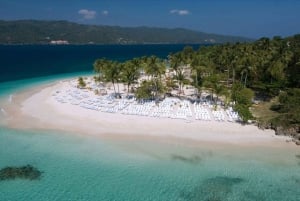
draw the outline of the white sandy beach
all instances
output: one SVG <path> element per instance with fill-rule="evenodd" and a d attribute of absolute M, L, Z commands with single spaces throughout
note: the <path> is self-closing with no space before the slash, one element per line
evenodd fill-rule
<path fill-rule="evenodd" d="M 54 95 L 59 91 L 63 91 L 69 88 L 69 81 L 61 81 L 51 85 L 34 88 L 15 95 L 13 100 L 5 106 L 6 115 L 5 122 L 9 127 L 24 129 L 34 129 L 57 130 L 86 135 L 108 136 L 142 136 L 172 138 L 182 139 L 210 143 L 216 143 L 237 144 L 245 146 L 258 145 L 281 146 L 297 146 L 292 143 L 286 143 L 291 139 L 287 137 L 276 136 L 273 130 L 261 130 L 252 125 L 244 125 L 234 122 L 211 120 L 213 121 L 196 120 L 188 121 L 181 119 L 162 118 L 133 115 L 126 115 L 118 113 L 109 113 L 87 109 L 73 104 L 59 102 Z"/>

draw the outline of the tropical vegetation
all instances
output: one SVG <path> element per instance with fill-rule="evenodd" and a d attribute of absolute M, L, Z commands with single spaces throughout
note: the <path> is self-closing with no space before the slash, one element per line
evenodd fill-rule
<path fill-rule="evenodd" d="M 187 45 L 181 52 L 170 54 L 167 60 L 163 60 L 155 56 L 136 58 L 129 61 L 122 62 L 110 61 L 102 58 L 95 61 L 94 66 L 94 70 L 99 73 L 99 79 L 112 82 L 113 86 L 116 82 L 122 82 L 126 84 L 128 88 L 128 92 L 134 92 L 137 98 L 146 98 L 159 99 L 163 97 L 172 89 L 177 89 L 179 97 L 182 93 L 185 85 L 190 85 L 194 87 L 196 92 L 195 95 L 199 97 L 203 91 L 210 92 L 212 101 L 216 103 L 222 101 L 226 107 L 231 104 L 240 115 L 243 121 L 247 123 L 249 119 L 261 121 L 260 117 L 253 115 L 250 109 L 255 109 L 255 105 L 272 100 L 276 100 L 269 109 L 273 111 L 275 115 L 266 123 L 275 126 L 285 126 L 283 127 L 295 126 L 299 128 L 300 118 L 300 35 L 296 35 L 288 38 L 275 37 L 271 39 L 267 38 L 262 38 L 252 43 L 244 43 L 226 44 L 210 46 L 201 46 L 197 51 Z M 139 82 L 140 75 L 144 75 L 148 78 Z"/>
<path fill-rule="evenodd" d="M 79 77 L 78 80 L 78 87 L 81 88 L 87 87 L 86 86 L 86 84 L 83 78 L 81 77 Z"/>

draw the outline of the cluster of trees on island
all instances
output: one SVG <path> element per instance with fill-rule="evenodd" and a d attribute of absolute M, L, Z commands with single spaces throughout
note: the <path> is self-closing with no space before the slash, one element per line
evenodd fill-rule
<path fill-rule="evenodd" d="M 300 35 L 296 35 L 288 38 L 275 37 L 272 39 L 266 38 L 262 38 L 252 43 L 246 43 L 226 44 L 210 46 L 201 46 L 197 51 L 187 45 L 181 52 L 170 54 L 167 60 L 163 60 L 155 56 L 136 58 L 123 62 L 112 61 L 104 58 L 95 60 L 94 69 L 100 75 L 95 78 L 100 81 L 112 82 L 116 93 L 118 91 L 115 85 L 120 82 L 125 83 L 129 92 L 132 85 L 136 84 L 142 73 L 149 78 L 138 85 L 134 92 L 137 98 L 145 99 L 148 98 L 158 98 L 176 87 L 180 93 L 185 85 L 191 85 L 195 87 L 199 93 L 204 90 L 210 91 L 215 96 L 214 101 L 222 96 L 226 103 L 235 102 L 234 106 L 244 121 L 254 118 L 249 109 L 255 99 L 262 101 L 269 101 L 275 97 L 279 97 L 271 108 L 279 114 L 272 121 L 272 123 L 287 125 L 299 125 L 300 117 Z"/>

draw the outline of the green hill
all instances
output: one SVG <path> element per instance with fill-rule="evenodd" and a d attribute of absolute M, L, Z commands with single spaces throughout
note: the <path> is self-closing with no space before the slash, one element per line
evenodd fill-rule
<path fill-rule="evenodd" d="M 107 26 L 86 25 L 65 21 L 46 21 L 30 20 L 8 21 L 4 21 L 0 20 L 0 44 L 47 44 L 53 41 L 62 40 L 67 41 L 71 44 L 144 44 L 167 43 L 187 43 L 194 44 L 205 43 L 209 44 L 220 43 L 248 42 L 253 40 L 252 39 L 240 37 L 211 34 L 186 29 L 178 28 L 174 29 L 145 27 L 129 27 Z"/>

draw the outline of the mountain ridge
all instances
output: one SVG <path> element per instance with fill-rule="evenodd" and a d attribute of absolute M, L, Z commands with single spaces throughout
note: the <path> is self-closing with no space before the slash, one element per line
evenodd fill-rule
<path fill-rule="evenodd" d="M 172 28 L 150 27 L 145 26 L 131 27 L 112 26 L 104 25 L 89 25 L 61 20 L 54 21 L 34 20 L 20 20 L 8 21 L 0 20 L 0 44 L 47 44 L 59 41 L 66 44 L 165 44 L 177 44 L 181 43 L 200 44 L 207 44 L 245 42 L 249 42 L 254 40 L 244 37 L 220 35 L 191 30 L 183 28 Z"/>

